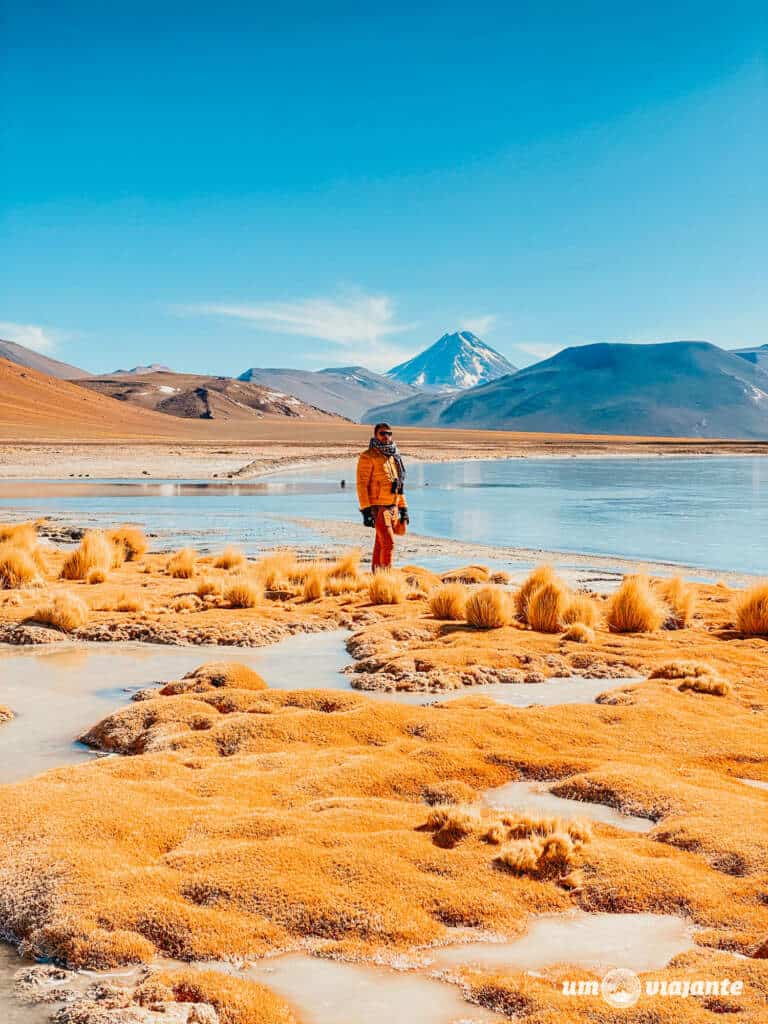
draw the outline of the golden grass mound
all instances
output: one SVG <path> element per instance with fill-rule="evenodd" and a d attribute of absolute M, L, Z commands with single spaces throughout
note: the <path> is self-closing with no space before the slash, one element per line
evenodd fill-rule
<path fill-rule="evenodd" d="M 487 586 L 476 591 L 466 600 L 465 613 L 466 621 L 469 625 L 479 629 L 496 629 L 508 624 L 510 620 L 508 598 L 506 592 L 494 586 Z"/>
<path fill-rule="evenodd" d="M 104 532 L 100 530 L 93 530 L 85 533 L 79 546 L 67 556 L 61 568 L 60 577 L 66 580 L 86 580 L 91 570 L 99 570 L 106 576 L 113 567 L 115 559 L 115 547 Z"/>
<path fill-rule="evenodd" d="M 184 680 L 193 680 L 203 685 L 207 689 L 226 687 L 250 690 L 262 690 L 267 689 L 267 684 L 261 675 L 248 666 L 238 662 L 211 662 L 202 665 L 186 674 Z"/>
<path fill-rule="evenodd" d="M 669 609 L 651 589 L 647 576 L 643 575 L 625 576 L 621 585 L 614 595 L 609 600 L 606 615 L 606 619 L 609 629 L 616 633 L 635 633 L 650 632 L 660 629 L 669 616 Z"/>
<path fill-rule="evenodd" d="M 19 546 L 12 542 L 7 541 L 0 545 L 0 589 L 16 589 L 20 587 L 29 586 L 41 582 L 39 567 L 31 549 Z"/>
<path fill-rule="evenodd" d="M 544 633 L 556 633 L 562 631 L 565 621 L 564 617 L 569 603 L 569 594 L 563 583 L 557 579 L 553 580 L 538 587 L 530 593 L 527 602 L 526 614 L 528 623 L 533 630 Z"/>
<path fill-rule="evenodd" d="M 267 590 L 280 589 L 286 582 L 294 579 L 298 568 L 298 560 L 295 552 L 290 549 L 278 549 L 260 559 L 255 563 L 254 570 L 256 574 L 263 582 Z"/>
<path fill-rule="evenodd" d="M 90 610 L 87 604 L 80 598 L 74 594 L 62 592 L 53 596 L 51 600 L 37 607 L 32 616 L 33 620 L 68 633 L 82 626 L 88 621 Z"/>
<path fill-rule="evenodd" d="M 130 524 L 124 524 L 109 531 L 108 538 L 121 552 L 121 561 L 136 561 L 142 558 L 148 548 L 148 541 L 142 529 Z"/>
<path fill-rule="evenodd" d="M 302 599 L 306 602 L 316 601 L 324 597 L 326 592 L 327 571 L 326 567 L 317 563 L 314 563 L 307 567 L 303 580 Z"/>
<path fill-rule="evenodd" d="M 346 578 L 350 577 L 355 578 L 359 575 L 362 552 L 358 547 L 345 552 L 335 560 L 328 571 L 329 578 Z"/>
<path fill-rule="evenodd" d="M 443 574 L 441 578 L 443 582 L 448 583 L 479 584 L 488 582 L 490 577 L 490 571 L 486 566 L 478 565 L 469 565 Z"/>
<path fill-rule="evenodd" d="M 175 971 L 164 971 L 154 974 L 141 985 L 137 993 L 139 1005 L 152 1008 L 177 1003 L 203 1004 L 212 1007 L 220 1024 L 297 1024 L 295 1016 L 287 1004 L 267 987 L 247 979 L 234 977 L 219 971 L 183 969 Z M 209 1019 L 197 1016 L 197 1011 L 193 1011 L 193 1016 L 188 1017 L 188 1023 Z"/>
<path fill-rule="evenodd" d="M 429 596 L 429 604 L 430 610 L 434 617 L 441 620 L 462 621 L 465 617 L 467 594 L 465 587 L 458 583 L 449 583 L 438 586 Z"/>
<path fill-rule="evenodd" d="M 242 551 L 237 548 L 231 546 L 224 549 L 222 553 L 215 558 L 213 563 L 214 567 L 229 570 L 234 568 L 241 569 L 246 563 L 246 557 Z"/>
<path fill-rule="evenodd" d="M 579 643 L 591 644 L 595 642 L 595 632 L 593 628 L 579 621 L 577 621 L 568 626 L 562 636 L 562 640 Z"/>
<path fill-rule="evenodd" d="M 197 552 L 193 549 L 189 548 L 184 548 L 175 553 L 168 561 L 166 567 L 166 571 L 168 575 L 174 578 L 188 579 L 194 577 L 196 569 Z"/>
<path fill-rule="evenodd" d="M 197 582 L 196 591 L 197 596 L 202 598 L 206 596 L 216 596 L 222 593 L 222 586 L 219 581 L 211 577 L 203 577 Z"/>
<path fill-rule="evenodd" d="M 389 605 L 400 604 L 406 600 L 406 587 L 404 578 L 390 569 L 376 571 L 372 576 L 368 585 L 368 594 L 371 605 Z"/>
<path fill-rule="evenodd" d="M 0 524 L 0 545 L 7 543 L 17 547 L 31 549 L 36 547 L 38 540 L 37 525 L 33 522 L 25 522 L 16 524 Z"/>
<path fill-rule="evenodd" d="M 102 568 L 96 568 L 89 570 L 86 579 L 87 584 L 92 585 L 97 585 L 103 583 L 107 580 L 107 574 Z"/>
<path fill-rule="evenodd" d="M 119 595 L 115 604 L 115 610 L 119 612 L 141 612 L 145 610 L 148 605 L 142 595 L 138 594 L 132 594 L 128 592 L 124 592 Z"/>
<path fill-rule="evenodd" d="M 563 614 L 563 622 L 566 626 L 577 622 L 590 627 L 596 627 L 600 615 L 599 608 L 595 600 L 585 594 L 571 593 Z"/>
<path fill-rule="evenodd" d="M 726 680 L 711 666 L 705 663 L 693 661 L 673 661 L 662 664 L 651 671 L 649 675 L 649 679 L 664 679 L 678 682 L 677 690 L 684 691 L 689 690 L 700 693 L 721 696 L 727 696 L 731 691 L 730 683 Z"/>
<path fill-rule="evenodd" d="M 761 582 L 752 587 L 737 599 L 736 606 L 736 627 L 741 632 L 753 635 L 768 635 L 768 582 Z"/>
<path fill-rule="evenodd" d="M 263 600 L 264 594 L 263 588 L 259 580 L 242 574 L 234 575 L 223 587 L 223 598 L 227 604 L 234 608 L 254 608 Z"/>
<path fill-rule="evenodd" d="M 551 565 L 545 563 L 538 566 L 533 570 L 522 584 L 520 589 L 515 595 L 515 615 L 521 623 L 528 623 L 528 606 L 530 598 L 534 591 L 542 586 L 560 581 Z"/>
<path fill-rule="evenodd" d="M 657 582 L 654 589 L 668 607 L 669 613 L 664 628 L 681 629 L 690 625 L 696 607 L 696 594 L 695 589 L 678 576 L 667 580 L 661 580 Z"/>

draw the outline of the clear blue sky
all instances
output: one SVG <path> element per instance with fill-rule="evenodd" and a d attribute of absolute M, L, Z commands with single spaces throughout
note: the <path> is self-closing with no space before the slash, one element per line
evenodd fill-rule
<path fill-rule="evenodd" d="M 391 365 L 456 327 L 468 326 L 513 359 L 522 347 L 533 358 L 582 342 L 705 338 L 727 347 L 768 342 L 768 31 L 764 3 L 519 3 L 371 4 L 144 3 L 1 1 L 0 109 L 0 335 L 39 346 L 59 358 L 98 371 L 155 360 L 186 371 L 237 373 L 251 365 Z"/>

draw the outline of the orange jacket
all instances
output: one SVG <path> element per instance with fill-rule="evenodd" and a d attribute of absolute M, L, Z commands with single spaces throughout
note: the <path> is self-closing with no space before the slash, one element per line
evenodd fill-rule
<path fill-rule="evenodd" d="M 369 448 L 362 452 L 358 459 L 357 470 L 357 488 L 360 508 L 364 509 L 373 506 L 391 506 L 406 507 L 404 494 L 393 494 L 392 485 L 398 479 L 396 462 L 392 456 L 386 456 L 381 452 Z"/>

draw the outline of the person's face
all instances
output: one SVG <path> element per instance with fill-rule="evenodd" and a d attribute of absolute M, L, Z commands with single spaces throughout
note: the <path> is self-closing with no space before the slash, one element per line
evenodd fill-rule
<path fill-rule="evenodd" d="M 380 442 L 385 443 L 392 443 L 393 433 L 391 430 L 382 428 L 377 431 L 377 438 Z"/>

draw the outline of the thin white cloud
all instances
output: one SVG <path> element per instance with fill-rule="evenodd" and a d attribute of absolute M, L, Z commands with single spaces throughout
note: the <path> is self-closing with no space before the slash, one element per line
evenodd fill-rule
<path fill-rule="evenodd" d="M 460 330 L 468 330 L 481 338 L 485 335 L 492 331 L 497 319 L 496 314 L 488 314 L 475 317 L 465 317 L 460 320 Z"/>
<path fill-rule="evenodd" d="M 387 295 L 372 295 L 360 293 L 344 299 L 315 297 L 285 302 L 260 303 L 240 305 L 213 303 L 184 307 L 181 312 L 237 318 L 269 331 L 324 340 L 339 346 L 353 348 L 362 344 L 376 346 L 385 338 L 413 329 L 415 325 L 400 323 L 396 320 L 394 302 Z"/>
<path fill-rule="evenodd" d="M 0 337 L 42 353 L 48 353 L 55 349 L 60 333 L 41 326 L 29 324 L 21 324 L 10 322 L 0 322 Z"/>

